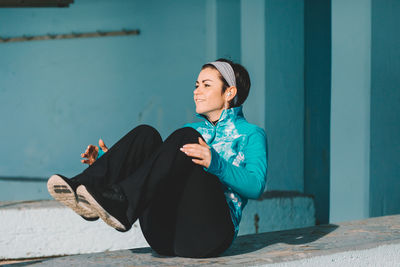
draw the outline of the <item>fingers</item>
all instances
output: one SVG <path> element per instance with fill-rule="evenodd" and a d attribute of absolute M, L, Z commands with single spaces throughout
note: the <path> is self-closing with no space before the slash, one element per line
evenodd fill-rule
<path fill-rule="evenodd" d="M 207 144 L 207 143 L 202 140 L 203 139 L 199 137 L 199 144 L 187 144 L 183 146 L 180 150 L 190 157 L 193 157 L 192 160 L 195 164 L 201 165 L 207 168 L 210 166 L 211 158 L 211 153 L 210 148 Z"/>
<path fill-rule="evenodd" d="M 197 158 L 201 159 L 205 158 L 205 154 L 204 152 L 199 150 L 185 149 L 181 149 L 181 151 L 185 153 L 188 156 Z"/>
<path fill-rule="evenodd" d="M 108 149 L 103 140 L 101 139 L 99 139 L 99 145 L 104 152 L 107 152 L 108 150 Z"/>
<path fill-rule="evenodd" d="M 180 150 L 186 154 L 190 156 L 201 157 L 201 155 L 207 154 L 206 153 L 208 149 L 203 147 L 203 146 L 198 145 L 194 144 L 190 144 L 192 145 L 184 145 Z"/>
<path fill-rule="evenodd" d="M 87 148 L 84 153 L 81 154 L 82 159 L 83 158 L 85 158 L 89 157 L 89 151 Z"/>
<path fill-rule="evenodd" d="M 207 146 L 208 147 L 207 143 L 200 137 L 198 137 L 199 143 L 199 144 L 203 146 Z"/>
<path fill-rule="evenodd" d="M 94 161 L 87 159 L 85 159 L 80 161 L 84 164 L 88 164 L 89 165 L 93 164 Z"/>
<path fill-rule="evenodd" d="M 208 144 L 200 137 L 198 137 L 199 142 L 198 144 L 196 143 L 190 144 L 186 144 L 183 146 L 184 148 L 187 147 L 194 147 L 199 146 L 209 148 Z"/>
<path fill-rule="evenodd" d="M 200 144 L 187 144 L 183 146 L 181 147 L 185 149 L 187 148 L 188 149 L 208 149 L 208 146 L 206 147 Z"/>
<path fill-rule="evenodd" d="M 196 159 L 192 159 L 193 162 L 199 165 L 205 166 L 205 162 L 202 160 Z"/>
<path fill-rule="evenodd" d="M 202 145 L 190 144 L 192 145 L 187 145 L 183 146 L 180 150 L 186 154 L 187 156 L 196 158 L 202 160 L 207 160 L 211 157 L 209 148 L 208 147 L 200 146 Z"/>
<path fill-rule="evenodd" d="M 83 159 L 81 161 L 82 163 L 90 165 L 95 161 L 98 153 L 98 150 L 99 148 L 93 145 L 88 145 L 84 153 L 81 154 L 81 156 Z"/>

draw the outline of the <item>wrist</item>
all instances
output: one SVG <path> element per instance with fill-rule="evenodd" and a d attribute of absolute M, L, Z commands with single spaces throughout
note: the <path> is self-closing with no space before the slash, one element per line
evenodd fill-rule
<path fill-rule="evenodd" d="M 98 151 L 97 155 L 96 160 L 98 159 L 106 153 L 99 147 L 98 146 Z"/>

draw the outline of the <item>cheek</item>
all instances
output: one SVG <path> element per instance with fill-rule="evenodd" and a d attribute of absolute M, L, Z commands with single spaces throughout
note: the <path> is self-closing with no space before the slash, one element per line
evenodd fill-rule
<path fill-rule="evenodd" d="M 217 92 L 213 94 L 213 102 L 220 104 L 224 102 L 224 100 L 220 93 L 221 92 Z"/>
<path fill-rule="evenodd" d="M 213 92 L 209 92 L 209 96 L 208 97 L 214 101 L 212 102 L 219 102 L 223 101 L 223 99 L 220 92 L 218 91 L 211 91 Z"/>

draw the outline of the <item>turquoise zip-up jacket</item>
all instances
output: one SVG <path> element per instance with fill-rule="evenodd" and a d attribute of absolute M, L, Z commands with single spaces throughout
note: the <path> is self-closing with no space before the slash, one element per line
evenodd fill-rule
<path fill-rule="evenodd" d="M 266 135 L 263 129 L 253 124 L 248 123 L 243 115 L 242 106 L 223 110 L 219 120 L 215 126 L 211 123 L 202 115 L 197 114 L 196 116 L 202 118 L 203 122 L 189 123 L 184 125 L 184 127 L 191 127 L 197 130 L 202 136 L 211 149 L 211 162 L 209 167 L 204 169 L 208 172 L 217 176 L 221 181 L 226 199 L 229 206 L 232 219 L 235 229 L 235 238 L 239 230 L 239 225 L 242 215 L 242 211 L 247 203 L 248 199 L 257 199 L 264 191 L 266 183 L 267 171 L 267 144 Z"/>

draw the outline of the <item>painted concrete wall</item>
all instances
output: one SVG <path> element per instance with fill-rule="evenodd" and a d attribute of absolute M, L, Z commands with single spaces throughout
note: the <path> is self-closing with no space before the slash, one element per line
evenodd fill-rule
<path fill-rule="evenodd" d="M 0 162 L 0 176 L 47 177 L 56 171 L 69 176 L 83 169 L 79 155 L 89 143 L 96 143 L 101 136 L 110 146 L 132 128 L 141 123 L 148 123 L 158 128 L 164 138 L 171 132 L 193 118 L 194 110 L 192 94 L 199 69 L 205 60 L 205 50 L 206 36 L 204 3 L 200 1 L 176 1 L 172 3 L 163 1 L 107 1 L 81 0 L 64 9 L 0 9 L 0 36 L 8 36 L 95 31 L 100 30 L 141 29 L 140 36 L 81 39 L 0 44 L 0 119 L 1 123 L 0 140 L 3 151 Z"/>
<path fill-rule="evenodd" d="M 332 83 L 331 90 L 330 173 L 330 222 L 334 222 L 365 218 L 369 216 L 369 159 L 370 151 L 370 99 L 371 63 L 370 59 L 371 43 L 371 0 L 356 0 L 352 1 L 340 0 L 332 0 Z"/>
<path fill-rule="evenodd" d="M 217 54 L 216 58 L 224 57 L 225 58 L 229 58 L 236 62 L 240 62 L 241 48 L 241 19 L 240 0 L 218 0 L 216 13 L 217 17 L 216 19 L 217 23 L 216 27 L 217 31 Z"/>
<path fill-rule="evenodd" d="M 240 0 L 206 0 L 205 3 L 205 21 L 204 21 L 206 29 L 206 61 L 213 61 L 218 58 L 224 57 L 240 63 L 241 47 L 241 33 L 240 24 L 241 20 L 240 7 Z"/>
<path fill-rule="evenodd" d="M 241 4 L 241 61 L 246 67 L 250 75 L 251 83 L 250 93 L 246 101 L 249 108 L 243 111 L 253 120 L 249 122 L 259 125 L 265 129 L 266 123 L 266 77 L 265 72 L 266 56 L 266 41 L 265 37 L 266 17 L 265 0 L 243 1 L 241 3 Z M 267 129 L 267 135 L 269 135 L 269 129 Z"/>
<path fill-rule="evenodd" d="M 205 62 L 220 57 L 229 57 L 244 64 L 249 70 L 253 84 L 248 102 L 243 107 L 248 120 L 266 129 L 270 145 L 269 189 L 275 189 L 303 191 L 303 117 L 304 113 L 303 72 L 304 45 L 303 30 L 303 1 L 244 1 L 208 0 L 204 2 L 194 1 L 175 1 L 171 4 L 160 1 L 100 1 L 82 0 L 65 9 L 0 9 L 0 36 L 39 35 L 50 33 L 84 32 L 101 30 L 140 29 L 140 36 L 82 39 L 1 44 L 0 119 L 5 127 L 0 133 L 1 144 L 7 155 L 3 154 L 0 164 L 0 177 L 47 177 L 56 171 L 71 176 L 84 169 L 79 155 L 89 143 L 96 143 L 101 136 L 109 146 L 113 144 L 125 133 L 140 123 L 146 123 L 155 126 L 164 138 L 183 123 L 194 120 L 194 105 L 192 101 L 193 85 L 200 67 Z M 281 24 L 282 16 L 290 18 Z"/>
<path fill-rule="evenodd" d="M 313 195 L 315 199 L 316 217 L 318 223 L 329 223 L 329 217 L 330 171 L 329 165 L 330 151 L 330 121 L 331 87 L 331 0 L 305 0 L 305 71 L 304 75 L 305 93 L 304 150 L 304 192 Z"/>
<path fill-rule="evenodd" d="M 265 4 L 265 46 L 266 50 L 265 57 L 265 80 L 266 88 L 265 103 L 266 128 L 268 132 L 269 144 L 269 181 L 267 185 L 270 189 L 279 190 L 291 190 L 304 191 L 304 185 L 304 2 L 289 0 L 267 0 Z"/>
<path fill-rule="evenodd" d="M 372 0 L 372 18 L 371 69 L 371 142 L 370 153 L 371 151 L 370 178 L 370 216 L 379 216 L 400 213 L 400 97 L 400 37 L 399 35 L 400 19 L 398 15 L 400 11 L 400 2 L 396 0 Z"/>
<path fill-rule="evenodd" d="M 267 186 L 268 190 L 293 190 L 303 192 L 304 188 L 304 170 L 303 166 L 304 150 L 304 70 L 304 6 L 303 1 L 254 0 L 254 1 L 241 1 L 241 34 L 242 62 L 249 70 L 252 81 L 251 93 L 247 101 L 247 107 L 245 111 L 249 116 L 249 121 L 265 127 L 268 140 L 268 177 Z"/>
<path fill-rule="evenodd" d="M 4 178 L 0 179 L 0 201 L 28 201 L 44 199 L 52 199 L 47 189 L 47 180 L 40 178 L 34 178 L 28 179 L 24 176 L 22 180 L 17 177 L 13 177 L 11 178 Z"/>

